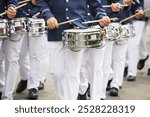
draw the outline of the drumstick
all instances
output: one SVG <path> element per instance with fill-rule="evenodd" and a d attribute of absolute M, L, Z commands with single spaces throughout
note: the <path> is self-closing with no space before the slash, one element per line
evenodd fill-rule
<path fill-rule="evenodd" d="M 113 6 L 110 5 L 103 5 L 104 8 L 109 8 Z M 123 7 L 127 7 L 129 5 L 125 4 L 123 4 L 119 6 Z"/>
<path fill-rule="evenodd" d="M 100 21 L 101 20 L 94 20 L 92 21 L 82 22 L 83 24 L 96 23 Z M 119 18 L 110 18 L 111 21 L 115 21 L 119 20 Z"/>
<path fill-rule="evenodd" d="M 40 12 L 36 13 L 36 14 L 32 16 L 32 18 L 36 18 L 39 14 L 40 16 Z"/>
<path fill-rule="evenodd" d="M 28 4 L 26 3 L 23 4 L 17 7 L 15 7 L 16 10 Z M 8 12 L 6 11 L 2 13 L 1 12 L 0 16 L 2 16 L 6 14 Z"/>
<path fill-rule="evenodd" d="M 58 22 L 58 26 L 59 26 L 73 22 L 79 19 L 77 18 L 75 19 L 74 19 L 66 21 L 59 23 Z"/>
<path fill-rule="evenodd" d="M 23 0 L 25 1 L 18 2 L 18 4 L 22 4 L 30 1 L 32 0 Z"/>
<path fill-rule="evenodd" d="M 59 23 L 58 22 L 58 26 L 59 26 L 73 22 L 79 19 L 77 18 L 75 19 L 74 19 L 66 21 Z M 48 28 L 46 25 L 45 28 Z"/>
<path fill-rule="evenodd" d="M 120 21 L 120 23 L 121 23 L 130 19 L 134 18 L 136 15 L 135 13 L 134 15 L 132 15 Z M 143 11 L 144 13 L 150 10 L 150 8 L 146 9 Z"/>
<path fill-rule="evenodd" d="M 134 4 L 136 3 L 132 0 L 132 2 L 131 0 L 132 4 L 136 5 Z"/>

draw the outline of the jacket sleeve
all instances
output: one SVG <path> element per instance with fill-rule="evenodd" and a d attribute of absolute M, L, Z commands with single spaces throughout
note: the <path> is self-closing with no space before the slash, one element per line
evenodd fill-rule
<path fill-rule="evenodd" d="M 20 0 L 8 0 L 7 7 L 9 8 L 10 7 L 14 7 L 14 8 L 18 6 L 18 1 Z"/>
<path fill-rule="evenodd" d="M 123 4 L 123 0 L 108 0 L 109 4 L 111 5 L 113 3 L 118 3 Z M 115 14 L 119 12 L 113 12 L 111 8 L 106 8 L 108 13 L 115 13 Z M 125 7 L 121 7 L 120 13 L 121 12 L 122 12 L 124 8 Z"/>
<path fill-rule="evenodd" d="M 135 4 L 132 4 L 131 7 L 131 13 L 134 14 L 139 10 L 143 10 L 142 6 L 141 8 L 139 1 L 138 3 L 137 0 L 134 0 Z"/>
<path fill-rule="evenodd" d="M 100 0 L 88 0 L 88 2 L 91 14 L 96 18 L 94 19 L 101 19 L 102 17 L 107 15 L 105 11 L 102 6 L 102 4 Z"/>
<path fill-rule="evenodd" d="M 42 16 L 45 20 L 46 22 L 50 17 L 54 17 L 54 16 L 51 12 L 49 7 L 47 3 L 48 3 L 48 0 L 37 0 L 37 5 L 40 11 Z"/>

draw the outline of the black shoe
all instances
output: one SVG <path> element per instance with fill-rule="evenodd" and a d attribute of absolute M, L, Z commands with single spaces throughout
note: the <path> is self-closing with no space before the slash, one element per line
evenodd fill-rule
<path fill-rule="evenodd" d="M 78 94 L 77 100 L 86 100 L 86 93 L 82 95 L 80 94 Z"/>
<path fill-rule="evenodd" d="M 90 99 L 90 84 L 88 84 L 88 88 L 86 92 L 87 92 L 87 95 Z"/>
<path fill-rule="evenodd" d="M 106 91 L 110 91 L 111 88 L 110 85 L 112 81 L 112 80 L 113 79 L 109 80 L 107 84 Z"/>
<path fill-rule="evenodd" d="M 39 85 L 38 90 L 43 90 L 44 88 L 44 83 L 40 82 Z"/>
<path fill-rule="evenodd" d="M 0 92 L 0 99 L 1 101 L 2 93 L 2 92 Z"/>
<path fill-rule="evenodd" d="M 139 70 L 143 69 L 145 65 L 145 61 L 149 58 L 149 55 L 146 55 L 148 56 L 144 59 L 140 59 L 137 65 L 137 69 Z"/>
<path fill-rule="evenodd" d="M 110 91 L 109 95 L 112 96 L 118 96 L 118 92 L 119 90 L 117 88 L 113 87 L 110 89 Z"/>
<path fill-rule="evenodd" d="M 149 67 L 147 74 L 148 75 L 150 75 L 150 69 Z"/>
<path fill-rule="evenodd" d="M 127 81 L 135 81 L 136 79 L 136 77 L 134 76 L 128 76 Z"/>
<path fill-rule="evenodd" d="M 38 90 L 34 88 L 30 89 L 29 90 L 28 99 L 38 99 Z"/>
<path fill-rule="evenodd" d="M 24 91 L 27 87 L 27 80 L 21 80 L 18 84 L 16 91 L 18 93 L 20 93 Z"/>
<path fill-rule="evenodd" d="M 126 77 L 128 73 L 128 67 L 125 67 L 124 72 L 124 77 Z"/>

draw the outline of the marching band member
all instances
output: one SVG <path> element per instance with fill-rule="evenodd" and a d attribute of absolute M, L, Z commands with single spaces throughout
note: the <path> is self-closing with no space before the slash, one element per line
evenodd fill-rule
<path fill-rule="evenodd" d="M 126 55 L 128 43 L 128 39 L 122 39 L 124 40 L 120 39 L 122 40 L 116 42 L 113 46 L 112 66 L 114 74 L 113 77 L 112 81 L 110 85 L 111 88 L 109 94 L 111 96 L 118 96 L 119 89 L 122 87 L 123 77 L 123 73 L 125 65 Z M 121 20 L 120 21 L 125 18 L 130 16 L 130 8 L 134 9 L 135 12 L 139 7 L 139 5 L 136 0 L 134 0 L 135 4 L 135 5 L 130 3 L 132 3 L 132 1 L 130 0 L 126 0 L 122 1 L 126 4 L 128 3 L 131 4 L 131 6 L 125 7 L 122 12 L 119 13 L 115 16 L 117 17 Z M 132 23 L 132 20 L 128 20 L 124 22 L 122 22 L 122 25 L 127 25 L 128 23 Z M 141 11 L 140 12 L 141 14 Z"/>
<path fill-rule="evenodd" d="M 0 57 L 1 58 L 5 57 L 5 84 L 3 88 L 2 95 L 1 99 L 5 100 L 9 100 L 13 99 L 13 93 L 16 81 L 16 79 L 18 67 L 19 54 L 21 49 L 21 44 L 23 35 L 21 34 L 15 34 L 10 37 L 10 38 L 14 40 L 20 40 L 16 42 L 12 42 L 11 40 L 7 39 L 3 39 L 2 46 L 3 50 L 2 50 L 4 54 L 0 55 L 4 57 Z M 7 7 L 7 16 L 2 17 L 2 19 L 12 19 L 16 16 L 17 10 L 16 12 L 15 8 L 18 4 L 18 1 L 16 0 L 1 0 L 0 3 L 0 11 L 1 13 L 5 11 L 5 7 Z M 2 59 L 0 60 L 0 61 L 4 60 Z M 17 18 L 20 16 L 15 17 Z M 0 79 L 2 79 L 1 77 Z M 1 63 L 3 62 L 0 62 Z M 2 75 L 1 76 L 2 78 Z"/>
<path fill-rule="evenodd" d="M 142 38 L 143 30 L 144 32 L 145 23 L 144 19 L 140 20 L 137 20 L 142 18 L 144 14 L 142 10 L 143 9 L 136 10 L 137 13 L 136 14 L 136 19 L 138 19 L 133 21 L 133 26 L 134 24 L 136 34 L 134 38 L 133 36 L 133 38 L 129 40 L 128 45 L 128 50 L 127 52 L 128 56 L 127 54 L 128 58 L 128 75 L 127 80 L 130 81 L 134 81 L 136 80 L 137 70 L 137 66 L 139 54 L 139 50 L 140 44 Z M 144 10 L 144 0 L 139 0 L 139 3 L 142 9 L 143 8 Z M 145 57 L 148 58 L 148 55 Z M 134 12 L 133 13 L 134 15 Z"/>
<path fill-rule="evenodd" d="M 109 80 L 111 80 L 110 77 L 111 72 L 113 72 L 112 67 L 112 51 L 115 41 L 107 41 L 106 44 L 106 48 L 105 52 L 104 61 L 103 66 L 104 64 L 104 71 L 103 69 L 104 74 L 103 81 L 102 97 L 100 98 L 105 99 L 106 97 L 106 89 L 108 81 Z M 123 1 L 121 0 L 102 0 L 102 4 L 105 5 L 111 5 L 111 8 L 105 8 L 106 12 L 109 15 L 107 16 L 114 18 L 112 17 L 116 17 L 117 14 L 122 11 L 121 4 L 123 4 Z M 116 22 L 112 23 L 109 25 L 116 26 L 117 26 L 118 23 Z"/>
<path fill-rule="evenodd" d="M 18 93 L 20 93 L 26 89 L 26 87 L 27 87 L 29 91 L 28 95 L 28 99 L 38 99 L 38 87 L 40 86 L 39 90 L 44 88 L 44 84 L 40 82 L 41 76 L 41 64 L 43 51 L 43 47 L 46 39 L 46 34 L 42 34 L 39 36 L 34 36 L 31 34 L 30 36 L 30 30 L 24 37 L 23 43 L 22 44 L 22 48 L 21 50 L 19 62 L 20 66 L 20 70 L 21 80 L 18 85 L 16 91 Z M 31 1 L 30 3 L 29 1 L 27 5 L 23 7 L 18 10 L 18 14 L 23 15 L 22 17 L 32 18 L 32 16 L 39 12 L 39 11 L 36 5 L 36 1 L 34 0 Z M 34 23 L 34 18 L 33 21 Z M 44 22 L 44 19 L 43 20 Z"/>
<path fill-rule="evenodd" d="M 101 25 L 100 26 L 104 27 L 108 25 L 109 23 L 109 18 L 107 17 L 102 17 L 106 15 L 103 9 L 102 10 L 101 2 L 98 0 L 83 0 L 85 1 L 78 0 L 74 1 L 68 0 L 64 1 L 54 0 L 38 0 L 38 5 L 46 21 L 48 28 L 49 28 L 48 33 L 48 37 L 50 49 L 51 49 L 50 54 L 50 61 L 51 71 L 50 71 L 53 81 L 54 79 L 54 84 L 56 91 L 57 99 L 77 99 L 78 92 L 79 88 L 79 75 L 81 63 L 81 60 L 83 52 L 82 50 L 78 52 L 71 51 L 69 48 L 63 46 L 62 41 L 62 32 L 66 29 L 70 29 L 74 27 L 74 25 L 75 25 L 81 28 L 86 28 L 89 26 L 86 24 L 82 24 L 82 22 L 89 20 L 89 16 L 88 18 L 87 13 L 86 7 L 88 2 L 92 15 L 94 15 L 95 19 L 101 19 L 99 23 Z M 74 19 L 75 18 L 79 18 L 79 19 L 71 24 L 67 24 L 59 27 L 58 22 L 62 22 L 70 19 Z"/>
<path fill-rule="evenodd" d="M 146 32 L 146 27 L 148 23 L 148 17 L 146 17 L 146 21 L 144 22 L 146 22 L 143 33 L 140 43 L 139 52 L 139 56 L 140 58 L 138 62 L 137 67 L 138 70 L 142 70 L 144 68 L 146 60 L 147 62 L 148 60 L 148 65 L 147 63 L 148 68 L 147 75 L 150 75 L 150 60 L 149 55 L 147 51 L 146 39 L 146 35 L 147 31 Z"/>

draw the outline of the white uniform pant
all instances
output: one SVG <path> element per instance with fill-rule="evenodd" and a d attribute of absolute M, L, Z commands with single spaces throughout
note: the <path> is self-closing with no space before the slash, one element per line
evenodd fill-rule
<path fill-rule="evenodd" d="M 64 47 L 62 41 L 58 41 L 60 42 L 49 42 L 50 56 L 50 73 L 51 77 L 54 82 L 54 86 L 56 91 L 56 99 L 69 100 L 76 100 L 78 95 L 79 87 L 79 81 L 80 79 L 79 74 L 81 66 L 81 61 L 83 53 L 83 50 L 79 51 L 80 52 L 75 52 L 66 47 Z"/>
<path fill-rule="evenodd" d="M 127 51 L 128 57 L 128 75 L 135 76 L 136 76 L 137 72 L 137 66 L 139 54 L 139 50 L 140 42 L 142 37 L 143 31 L 145 24 L 145 22 L 143 21 L 134 21 L 133 25 L 134 25 L 136 33 L 136 36 L 130 39 L 129 38 L 128 47 L 128 53 Z"/>
<path fill-rule="evenodd" d="M 114 87 L 118 89 L 119 89 L 119 86 L 122 86 L 123 76 L 124 69 L 125 65 L 126 56 L 127 48 L 127 44 L 128 46 L 127 42 L 123 44 L 118 44 L 114 43 L 113 50 L 113 54 L 112 58 L 113 62 L 112 61 L 113 65 L 113 69 L 114 73 L 112 82 L 111 83 L 111 88 Z"/>
<path fill-rule="evenodd" d="M 18 70 L 18 65 L 19 55 L 21 48 L 21 46 L 23 35 L 18 35 L 20 34 L 10 37 L 18 40 L 18 38 L 22 38 L 19 41 L 15 42 L 13 42 L 7 39 L 6 41 L 5 39 L 2 45 L 3 50 L 5 58 L 5 83 L 4 88 L 2 94 L 2 99 L 5 100 L 9 100 L 13 99 L 13 94 L 12 96 L 15 87 L 17 74 Z"/>
<path fill-rule="evenodd" d="M 104 97 L 102 97 L 103 85 L 103 65 L 104 59 L 105 45 L 104 47 L 100 49 L 96 48 L 90 48 L 89 51 L 88 66 L 89 79 L 90 83 L 90 90 L 91 100 L 99 100 Z"/>
<path fill-rule="evenodd" d="M 42 49 L 41 59 L 41 68 L 40 81 L 39 82 L 45 83 L 44 82 L 46 79 L 46 75 L 48 71 L 49 67 L 49 53 L 48 49 L 49 43 L 47 40 L 47 38 L 44 38 L 43 41 L 44 41 L 42 47 L 41 51 Z"/>
<path fill-rule="evenodd" d="M 145 59 L 147 57 L 148 53 L 147 52 L 146 39 L 146 24 L 143 30 L 142 36 L 140 40 L 140 44 L 139 51 L 140 59 Z"/>
<path fill-rule="evenodd" d="M 146 27 L 148 23 L 146 23 L 144 29 L 142 37 L 140 42 L 140 46 L 139 51 L 140 59 L 145 59 L 149 53 L 149 57 L 150 55 L 150 49 L 149 51 L 147 50 L 146 37 L 148 31 L 145 29 L 148 27 Z M 148 68 L 150 68 L 150 56 L 147 63 Z"/>
<path fill-rule="evenodd" d="M 104 66 L 103 73 L 104 71 L 103 84 L 103 91 L 102 98 L 105 99 L 106 97 L 106 89 L 108 81 L 109 79 L 110 81 L 110 76 L 112 73 L 112 51 L 114 43 L 114 41 L 108 41 L 110 42 L 106 42 L 106 48 L 104 57 L 104 61 L 103 66 L 104 64 L 103 68 Z"/>
<path fill-rule="evenodd" d="M 85 94 L 88 88 L 88 82 L 89 84 L 88 75 L 87 71 L 88 73 L 87 68 L 87 66 L 88 62 L 87 64 L 88 56 L 88 49 L 84 49 L 83 54 L 81 65 L 80 76 L 80 81 L 79 90 L 79 94 L 83 95 L 84 94 Z"/>
<path fill-rule="evenodd" d="M 4 55 L 3 50 L 2 41 L 0 41 L 0 93 L 2 93 L 5 82 L 4 76 L 5 78 L 4 67 Z"/>
<path fill-rule="evenodd" d="M 21 50 L 19 62 L 20 66 L 20 73 L 22 80 L 28 80 L 28 86 L 27 84 L 28 89 L 29 89 L 33 88 L 38 89 L 40 76 L 41 70 L 40 72 L 41 68 L 40 69 L 41 65 L 41 58 L 42 50 L 45 37 L 46 39 L 46 34 L 42 34 L 44 35 L 34 37 L 26 35 L 25 36 L 22 44 L 22 48 Z"/>

